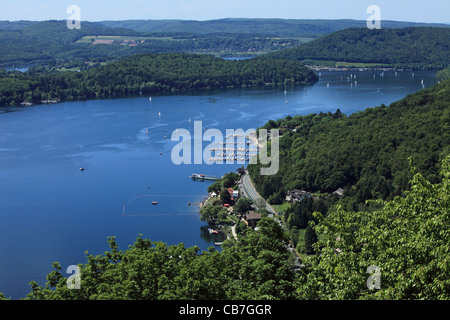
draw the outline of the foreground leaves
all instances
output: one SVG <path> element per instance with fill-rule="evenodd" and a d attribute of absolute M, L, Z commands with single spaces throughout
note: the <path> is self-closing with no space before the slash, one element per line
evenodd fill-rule
<path fill-rule="evenodd" d="M 319 255 L 309 259 L 312 266 L 303 275 L 299 291 L 305 298 L 338 299 L 450 299 L 450 227 L 449 174 L 450 156 L 447 156 L 442 165 L 442 183 L 432 184 L 420 174 L 413 170 L 414 176 L 411 182 L 411 189 L 405 193 L 405 197 L 397 197 L 390 202 L 378 201 L 383 207 L 372 212 L 344 212 L 340 206 L 326 218 L 321 217 L 316 230 L 327 235 L 327 240 L 316 245 L 316 249 L 323 245 Z M 368 289 L 367 280 L 371 274 L 366 272 L 370 266 L 376 266 L 380 271 L 380 289 Z"/>

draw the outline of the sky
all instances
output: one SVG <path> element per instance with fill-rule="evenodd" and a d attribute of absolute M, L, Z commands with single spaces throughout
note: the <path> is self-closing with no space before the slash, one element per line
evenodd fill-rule
<path fill-rule="evenodd" d="M 141 19 L 165 19 L 206 20 L 226 18 L 271 18 L 294 19 L 346 19 L 367 20 L 370 15 L 366 9 L 371 5 L 379 6 L 382 20 L 425 22 L 450 23 L 450 0 L 305 0 L 144 0 L 13 0 L 0 0 L 0 20 L 30 20 L 37 21 L 53 19 L 66 20 L 71 15 L 67 13 L 67 9 L 71 4 L 80 7 L 81 20 L 89 21 Z"/>

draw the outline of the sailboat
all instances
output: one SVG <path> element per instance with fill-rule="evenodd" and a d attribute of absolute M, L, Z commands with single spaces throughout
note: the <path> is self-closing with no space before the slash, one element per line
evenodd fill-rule
<path fill-rule="evenodd" d="M 152 99 L 153 98 L 149 97 L 149 101 L 152 101 Z"/>
<path fill-rule="evenodd" d="M 160 110 L 158 114 L 159 116 L 160 117 L 161 117 L 161 113 Z"/>

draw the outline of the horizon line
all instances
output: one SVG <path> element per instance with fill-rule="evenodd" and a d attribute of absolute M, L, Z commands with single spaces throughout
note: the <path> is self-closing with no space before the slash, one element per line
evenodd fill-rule
<path fill-rule="evenodd" d="M 114 19 L 92 20 L 87 19 L 81 21 L 88 22 L 121 21 L 182 21 L 205 22 L 227 20 L 274 20 L 297 21 L 348 21 L 365 22 L 367 21 L 362 19 L 344 18 L 279 18 L 275 17 L 269 18 L 264 18 L 229 17 L 225 18 L 217 18 L 201 20 L 195 19 L 185 19 L 169 18 L 147 19 L 134 18 Z M 450 22 L 433 22 L 415 21 L 401 20 L 381 19 L 381 22 L 398 22 L 403 23 L 426 24 L 441 24 L 450 25 Z M 0 20 L 2 22 L 34 22 L 57 21 L 65 21 L 68 19 L 62 19 L 48 18 L 50 19 L 36 20 L 23 19 L 13 20 Z"/>

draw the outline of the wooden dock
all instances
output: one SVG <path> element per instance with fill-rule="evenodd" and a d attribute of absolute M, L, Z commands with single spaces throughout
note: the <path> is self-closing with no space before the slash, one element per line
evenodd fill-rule
<path fill-rule="evenodd" d="M 214 176 L 207 175 L 201 174 L 195 174 L 195 173 L 190 176 L 193 180 L 197 180 L 201 181 L 208 180 L 215 181 L 219 180 L 219 178 Z"/>

